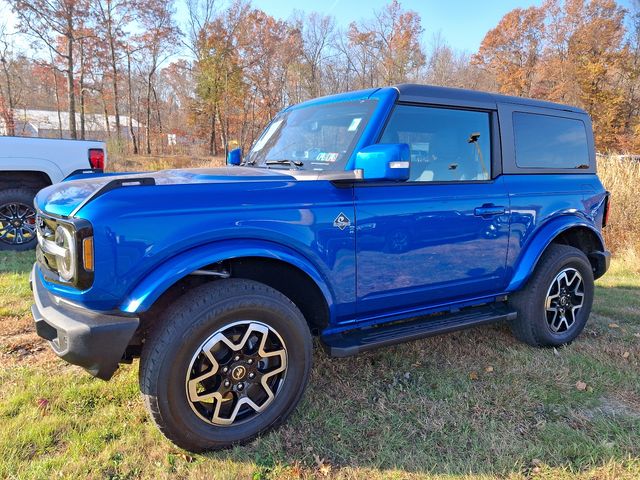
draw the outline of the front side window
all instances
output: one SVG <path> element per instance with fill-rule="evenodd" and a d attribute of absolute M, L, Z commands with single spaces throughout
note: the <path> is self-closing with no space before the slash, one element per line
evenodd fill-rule
<path fill-rule="evenodd" d="M 513 124 L 515 140 L 515 157 L 517 166 L 523 168 L 575 169 L 577 168 L 589 168 L 589 150 L 585 126 L 582 120 L 537 114 L 513 112 Z"/>
<path fill-rule="evenodd" d="M 490 114 L 486 112 L 406 105 L 396 105 L 379 143 L 405 143 L 409 145 L 411 154 L 410 181 L 424 182 L 459 181 L 474 181 L 491 179 L 491 168 Z"/>
<path fill-rule="evenodd" d="M 245 164 L 273 168 L 296 168 L 319 171 L 332 170 L 343 170 L 377 103 L 376 99 L 305 106 L 284 112 L 275 118 L 252 147 Z"/>

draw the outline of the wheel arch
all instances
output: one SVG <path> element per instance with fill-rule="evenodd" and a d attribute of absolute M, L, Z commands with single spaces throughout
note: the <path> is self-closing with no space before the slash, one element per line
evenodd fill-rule
<path fill-rule="evenodd" d="M 292 300 L 304 315 L 311 329 L 317 332 L 327 325 L 331 320 L 334 303 L 334 296 L 327 283 L 319 271 L 308 259 L 297 252 L 283 245 L 252 240 L 247 242 L 227 241 L 199 247 L 183 253 L 164 262 L 145 277 L 130 293 L 119 309 L 125 312 L 145 316 L 163 307 L 189 289 L 207 281 L 222 281 L 219 277 L 204 275 L 192 275 L 195 271 L 205 269 L 218 269 L 234 278 L 246 278 L 264 283 L 279 291 Z"/>
<path fill-rule="evenodd" d="M 9 170 L 11 171 L 1 170 L 0 188 L 4 189 L 13 188 L 20 188 L 24 187 L 40 189 L 53 184 L 51 176 L 46 171 L 30 170 Z"/>
<path fill-rule="evenodd" d="M 600 232 L 592 225 L 581 219 L 574 217 L 564 217 L 543 226 L 528 244 L 525 249 L 520 255 L 507 291 L 512 292 L 521 288 L 528 280 L 535 269 L 540 259 L 549 246 L 553 244 L 562 244 L 572 246 L 584 252 L 588 257 L 594 271 L 594 278 L 598 278 L 604 274 L 606 267 L 595 254 L 605 251 L 604 241 Z"/>

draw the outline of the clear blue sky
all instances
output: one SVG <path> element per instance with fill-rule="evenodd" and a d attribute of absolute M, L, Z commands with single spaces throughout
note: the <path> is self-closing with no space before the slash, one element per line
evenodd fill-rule
<path fill-rule="evenodd" d="M 402 8 L 419 12 L 425 32 L 425 40 L 429 41 L 434 33 L 440 31 L 443 37 L 454 49 L 475 52 L 487 31 L 496 26 L 503 15 L 515 8 L 542 4 L 541 0 L 400 0 Z M 346 27 L 350 22 L 372 17 L 374 11 L 380 10 L 390 0 L 323 0 L 319 1 L 281 0 L 253 0 L 253 5 L 276 17 L 288 18 L 295 8 L 307 12 L 317 11 L 335 16 L 338 25 Z"/>
<path fill-rule="evenodd" d="M 514 8 L 542 4 L 541 0 L 399 0 L 404 9 L 413 10 L 420 14 L 425 32 L 425 41 L 429 41 L 434 33 L 441 32 L 444 39 L 456 50 L 465 50 L 471 53 L 477 50 L 486 32 L 497 25 L 502 16 Z M 295 9 L 307 12 L 317 11 L 335 16 L 338 24 L 345 27 L 351 22 L 371 17 L 374 10 L 379 10 L 391 0 L 317 0 L 313 1 L 297 0 L 253 0 L 253 5 L 278 18 L 288 18 Z M 618 0 L 627 9 L 633 0 Z"/>

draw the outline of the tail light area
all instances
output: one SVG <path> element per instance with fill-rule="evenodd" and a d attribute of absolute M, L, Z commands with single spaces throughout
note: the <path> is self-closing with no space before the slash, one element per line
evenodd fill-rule
<path fill-rule="evenodd" d="M 604 211 L 603 216 L 602 225 L 603 229 L 609 222 L 610 206 L 610 200 L 611 196 L 609 192 L 607 192 L 607 193 L 604 204 Z"/>
<path fill-rule="evenodd" d="M 103 170 L 104 168 L 105 158 L 104 149 L 89 149 L 89 162 L 92 169 L 98 169 Z"/>

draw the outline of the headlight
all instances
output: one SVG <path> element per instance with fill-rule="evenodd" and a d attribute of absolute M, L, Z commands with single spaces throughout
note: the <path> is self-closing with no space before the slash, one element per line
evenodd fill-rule
<path fill-rule="evenodd" d="M 76 249 L 76 244 L 74 236 L 70 230 L 59 224 L 55 231 L 54 243 L 61 248 L 56 251 L 56 261 L 59 275 L 63 280 L 68 282 L 72 280 L 76 271 L 76 264 L 77 260 Z"/>

